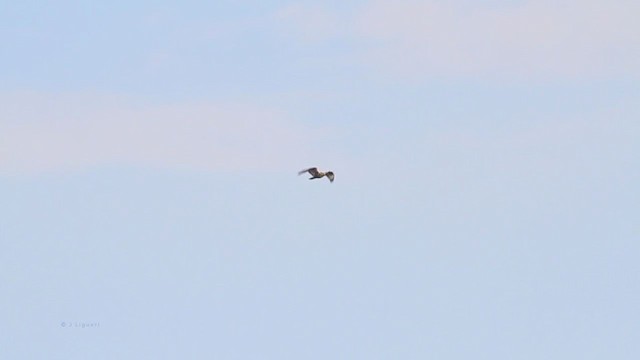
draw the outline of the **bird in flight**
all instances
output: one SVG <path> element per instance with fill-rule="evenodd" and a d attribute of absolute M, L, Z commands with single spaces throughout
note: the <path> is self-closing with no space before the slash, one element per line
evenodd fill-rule
<path fill-rule="evenodd" d="M 333 171 L 321 172 L 315 167 L 312 168 L 309 168 L 298 172 L 298 175 L 301 175 L 308 172 L 308 173 L 312 175 L 312 177 L 308 179 L 310 180 L 317 179 L 321 178 L 325 176 L 331 181 L 329 182 L 333 182 L 335 177 Z"/>

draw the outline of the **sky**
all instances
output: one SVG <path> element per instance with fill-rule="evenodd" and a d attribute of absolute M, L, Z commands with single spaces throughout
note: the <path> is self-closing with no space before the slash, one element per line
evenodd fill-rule
<path fill-rule="evenodd" d="M 640 2 L 628 0 L 494 0 L 214 1 L 42 1 L 0 1 L 0 358 L 13 359 L 635 359 L 640 357 L 640 31 Z M 296 171 L 313 166 L 336 173 L 335 183 L 298 176 Z"/>

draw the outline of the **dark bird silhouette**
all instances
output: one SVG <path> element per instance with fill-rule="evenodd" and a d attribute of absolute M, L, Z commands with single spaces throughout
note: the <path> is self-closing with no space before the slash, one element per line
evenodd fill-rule
<path fill-rule="evenodd" d="M 308 172 L 308 173 L 312 175 L 312 177 L 308 180 L 318 179 L 326 176 L 330 181 L 331 182 L 333 182 L 335 177 L 334 173 L 331 171 L 323 172 L 317 171 L 319 170 L 315 167 L 311 168 L 309 168 L 298 172 L 298 175 L 301 175 Z"/>

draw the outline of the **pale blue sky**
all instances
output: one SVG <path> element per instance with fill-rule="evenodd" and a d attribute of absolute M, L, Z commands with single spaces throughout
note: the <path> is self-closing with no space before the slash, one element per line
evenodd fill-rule
<path fill-rule="evenodd" d="M 632 1 L 390 1 L 187 1 L 175 2 L 7 1 L 0 3 L 0 333 L 1 359 L 635 359 L 640 356 L 640 155 L 640 5 Z M 314 165 L 336 172 L 335 183 L 295 176 L 298 169 Z M 76 323 L 100 323 L 98 328 L 75 327 Z"/>

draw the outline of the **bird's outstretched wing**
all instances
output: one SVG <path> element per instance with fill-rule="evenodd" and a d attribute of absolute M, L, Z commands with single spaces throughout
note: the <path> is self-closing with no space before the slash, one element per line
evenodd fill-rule
<path fill-rule="evenodd" d="M 333 182 L 335 178 L 334 172 L 330 171 L 325 174 L 330 181 L 331 182 Z"/>
<path fill-rule="evenodd" d="M 298 175 L 301 175 L 307 172 L 314 176 L 318 175 L 318 171 L 316 167 L 311 167 L 313 168 L 307 168 L 309 169 L 302 170 L 298 172 Z"/>

